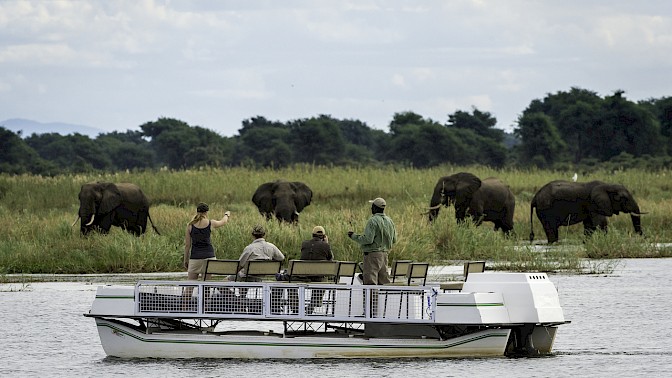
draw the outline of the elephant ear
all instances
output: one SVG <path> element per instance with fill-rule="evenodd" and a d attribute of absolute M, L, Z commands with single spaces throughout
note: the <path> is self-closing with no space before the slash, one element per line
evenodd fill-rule
<path fill-rule="evenodd" d="M 312 190 L 305 184 L 301 182 L 292 182 L 291 185 L 295 192 L 294 200 L 297 212 L 301 212 L 306 206 L 310 205 L 312 198 Z"/>
<path fill-rule="evenodd" d="M 476 176 L 472 174 L 468 173 L 459 173 L 455 175 L 456 183 L 456 203 L 460 203 L 469 202 L 473 196 L 474 193 L 480 188 L 481 184 L 481 180 Z"/>
<path fill-rule="evenodd" d="M 604 216 L 613 216 L 613 205 L 612 205 L 610 193 L 606 185 L 599 185 L 594 187 L 591 191 L 590 196 L 591 201 L 596 209 L 592 210 Z"/>
<path fill-rule="evenodd" d="M 121 193 L 115 184 L 111 183 L 103 184 L 103 194 L 101 202 L 98 213 L 102 213 L 103 214 L 111 212 L 112 210 L 120 205 L 122 200 L 122 196 Z"/>
<path fill-rule="evenodd" d="M 273 197 L 273 188 L 275 184 L 274 182 L 269 182 L 263 184 L 258 187 L 254 194 L 252 198 L 252 202 L 256 205 L 260 212 L 273 212 L 273 205 L 272 201 Z"/>

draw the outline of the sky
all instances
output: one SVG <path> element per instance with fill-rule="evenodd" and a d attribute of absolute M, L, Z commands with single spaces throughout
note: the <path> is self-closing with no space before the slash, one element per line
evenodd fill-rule
<path fill-rule="evenodd" d="M 136 130 L 143 124 L 165 116 L 216 131 L 223 136 L 237 135 L 243 120 L 258 116 L 282 122 L 327 114 L 338 119 L 358 119 L 373 128 L 386 130 L 395 113 L 410 111 L 444 124 L 455 111 L 488 111 L 498 120 L 496 127 L 511 132 L 519 116 L 532 101 L 576 86 L 606 97 L 621 89 L 631 101 L 672 96 L 672 1 L 590 0 L 543 1 L 501 0 L 376 1 L 364 0 L 291 1 L 220 0 L 38 1 L 0 0 L 0 120 L 22 118 L 43 122 L 61 122 L 96 127 L 106 132 Z"/>

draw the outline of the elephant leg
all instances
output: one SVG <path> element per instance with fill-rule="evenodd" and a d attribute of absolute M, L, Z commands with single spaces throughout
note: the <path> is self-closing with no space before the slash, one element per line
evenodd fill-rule
<path fill-rule="evenodd" d="M 501 222 L 501 228 L 504 233 L 508 235 L 513 229 L 513 222 L 511 218 L 511 220 L 505 219 L 503 219 L 499 222 Z"/>
<path fill-rule="evenodd" d="M 114 214 L 112 213 L 107 213 L 109 214 L 100 215 L 96 215 L 96 217 L 100 217 L 100 222 L 96 222 L 98 231 L 104 234 L 110 233 L 109 232 L 111 228 L 111 227 L 114 223 Z"/>
<path fill-rule="evenodd" d="M 140 234 L 144 234 L 146 232 L 147 224 L 148 213 L 144 212 L 141 212 L 138 216 L 138 221 L 137 219 L 136 227 L 138 231 Z"/>
<path fill-rule="evenodd" d="M 548 242 L 549 245 L 558 241 L 558 232 L 559 226 L 555 224 L 545 223 L 543 223 L 544 230 L 546 234 Z"/>
<path fill-rule="evenodd" d="M 474 213 L 476 214 L 472 214 L 472 219 L 475 225 L 476 226 L 480 226 L 482 223 L 484 218 L 484 214 L 478 214 Z"/>
<path fill-rule="evenodd" d="M 589 218 L 583 221 L 584 231 L 584 236 L 589 237 L 593 234 L 596 229 L 596 227 Z"/>
<path fill-rule="evenodd" d="M 458 223 L 459 223 L 463 222 L 466 216 L 466 208 L 457 208 L 456 206 L 455 212 L 455 216 Z"/>
<path fill-rule="evenodd" d="M 503 228 L 501 221 L 497 220 L 496 220 L 492 223 L 494 223 L 494 231 L 498 231 L 498 230 Z"/>

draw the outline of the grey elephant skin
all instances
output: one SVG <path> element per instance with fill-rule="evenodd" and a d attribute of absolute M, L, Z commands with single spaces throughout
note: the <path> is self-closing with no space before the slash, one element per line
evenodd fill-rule
<path fill-rule="evenodd" d="M 105 234 L 109 232 L 112 226 L 117 226 L 137 236 L 145 233 L 148 218 L 156 234 L 160 234 L 154 225 L 149 214 L 149 200 L 137 185 L 130 183 L 95 182 L 82 185 L 79 195 L 80 206 L 78 213 L 81 222 L 80 231 L 82 235 L 87 235 L 92 231 L 98 231 Z"/>
<path fill-rule="evenodd" d="M 633 226 L 636 233 L 642 235 L 640 208 L 629 191 L 621 184 L 610 184 L 599 181 L 592 181 L 583 183 L 558 180 L 548 183 L 538 190 L 531 202 L 530 217 L 530 241 L 534 241 L 533 222 L 533 214 L 536 207 L 536 214 L 544 229 L 549 244 L 557 242 L 559 238 L 558 231 L 560 226 L 567 226 L 582 222 L 584 226 L 584 235 L 589 236 L 597 229 L 607 231 L 607 217 L 621 213 L 630 213 Z"/>
<path fill-rule="evenodd" d="M 470 173 L 461 172 L 448 176 L 441 177 L 436 184 L 430 204 L 429 220 L 432 221 L 438 216 L 441 205 L 448 207 L 452 202 L 455 207 L 455 216 L 458 222 L 463 222 L 468 213 L 477 226 L 486 221 L 493 222 L 495 231 L 500 229 L 508 235 L 513 229 L 513 218 L 515 207 L 515 198 L 508 185 L 496 178 L 487 178 L 483 180 Z"/>
<path fill-rule="evenodd" d="M 260 213 L 269 220 L 274 217 L 281 221 L 292 223 L 297 223 L 299 218 L 299 214 L 306 206 L 310 205 L 312 198 L 312 190 L 305 184 L 301 182 L 292 182 L 281 180 L 265 183 L 259 186 L 252 197 L 252 201 L 257 207 Z"/>

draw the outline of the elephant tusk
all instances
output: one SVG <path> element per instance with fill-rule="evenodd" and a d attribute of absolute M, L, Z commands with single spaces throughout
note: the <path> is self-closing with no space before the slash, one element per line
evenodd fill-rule
<path fill-rule="evenodd" d="M 431 210 L 429 211 L 439 209 L 442 205 L 443 204 L 439 204 L 435 206 L 429 208 L 428 210 Z"/>
<path fill-rule="evenodd" d="M 630 215 L 640 217 L 642 215 L 648 214 L 648 212 L 641 212 L 637 213 L 633 213 Z"/>
<path fill-rule="evenodd" d="M 77 222 L 80 218 L 79 215 L 75 220 L 71 226 L 72 227 L 74 227 Z"/>
<path fill-rule="evenodd" d="M 95 214 L 93 214 L 91 218 L 90 222 L 89 222 L 84 226 L 89 226 L 93 223 L 95 218 Z"/>

